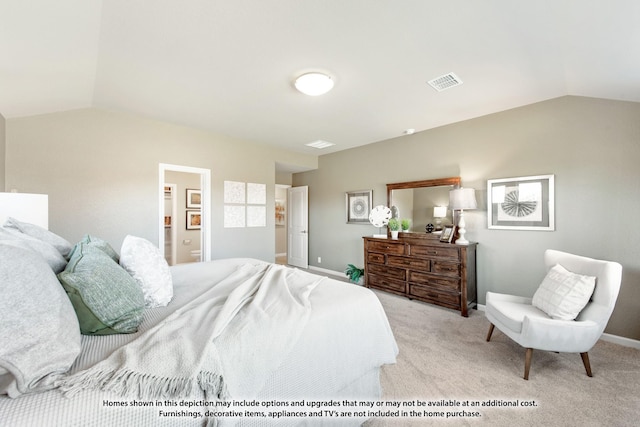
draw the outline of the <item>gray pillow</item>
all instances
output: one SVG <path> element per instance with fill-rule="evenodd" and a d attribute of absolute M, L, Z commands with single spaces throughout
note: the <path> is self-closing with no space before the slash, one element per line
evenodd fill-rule
<path fill-rule="evenodd" d="M 0 240 L 5 242 L 14 246 L 32 250 L 40 255 L 48 264 L 55 273 L 59 273 L 66 267 L 67 261 L 54 246 L 44 241 L 35 238 L 11 228 L 0 227 Z"/>
<path fill-rule="evenodd" d="M 75 247 L 65 270 L 58 275 L 60 281 L 72 303 L 79 321 L 81 333 L 88 335 L 100 335 L 136 332 L 143 318 L 144 300 L 142 291 L 134 279 L 108 255 L 98 247 L 80 241 Z"/>
<path fill-rule="evenodd" d="M 80 332 L 77 318 L 70 302 L 48 264 L 34 251 L 0 241 L 0 312 L 2 316 L 0 327 L 0 394 L 7 394 L 11 397 L 17 397 L 23 394 L 42 391 L 54 388 L 54 381 L 61 378 L 69 369 L 80 352 Z"/>
<path fill-rule="evenodd" d="M 63 257 L 67 258 L 73 247 L 73 245 L 65 239 L 50 231 L 37 225 L 19 221 L 17 219 L 9 217 L 3 225 L 8 228 L 12 228 L 30 236 L 46 242 L 54 246 L 60 253 Z"/>

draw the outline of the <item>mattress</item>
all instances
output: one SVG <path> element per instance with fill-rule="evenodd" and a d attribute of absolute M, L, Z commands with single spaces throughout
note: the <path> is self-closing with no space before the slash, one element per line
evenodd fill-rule
<path fill-rule="evenodd" d="M 270 375 L 262 390 L 257 390 L 250 396 L 232 396 L 237 400 L 245 399 L 261 403 L 266 402 L 321 401 L 351 399 L 380 399 L 379 367 L 384 364 L 394 363 L 398 350 L 382 306 L 373 292 L 357 285 L 326 278 L 310 294 L 312 313 L 301 337 L 279 367 Z M 19 426 L 45 425 L 50 426 L 100 426 L 123 425 L 183 426 L 202 425 L 207 421 L 202 415 L 209 408 L 202 404 L 204 396 L 193 396 L 189 399 L 170 402 L 159 400 L 142 401 L 100 391 L 84 391 L 70 399 L 56 389 L 12 399 L 4 396 L 0 398 L 0 417 L 2 425 Z M 236 258 L 200 263 L 185 264 L 171 267 L 175 297 L 168 306 L 146 310 L 138 333 L 101 336 L 82 336 L 82 351 L 69 372 L 71 374 L 87 369 L 159 322 L 221 280 L 243 264 L 265 264 L 262 260 Z M 249 426 L 274 425 L 359 425 L 365 418 L 282 418 L 274 421 L 264 417 L 249 417 L 244 415 L 240 417 L 218 417 L 218 425 L 245 425 Z"/>

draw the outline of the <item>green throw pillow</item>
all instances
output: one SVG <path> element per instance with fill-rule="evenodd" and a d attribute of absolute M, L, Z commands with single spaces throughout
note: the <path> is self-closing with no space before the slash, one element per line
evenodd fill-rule
<path fill-rule="evenodd" d="M 86 234 L 80 242 L 87 243 L 91 246 L 95 246 L 99 248 L 113 259 L 117 263 L 119 263 L 119 256 L 118 254 L 107 241 L 98 237 L 88 234 Z"/>
<path fill-rule="evenodd" d="M 101 335 L 136 332 L 143 318 L 144 298 L 142 291 L 134 279 L 107 254 L 101 248 L 80 241 L 72 252 L 71 258 L 64 271 L 57 275 L 71 301 L 79 321 L 81 332 L 86 335 Z"/>

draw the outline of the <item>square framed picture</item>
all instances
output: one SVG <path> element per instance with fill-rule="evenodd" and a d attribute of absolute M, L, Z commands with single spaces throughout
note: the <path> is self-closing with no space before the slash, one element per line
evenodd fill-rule
<path fill-rule="evenodd" d="M 555 231 L 554 213 L 554 175 L 533 176 L 488 180 L 487 186 L 488 202 L 487 206 L 488 214 L 488 229 L 502 229 L 548 231 Z"/>
<path fill-rule="evenodd" d="M 452 225 L 444 225 L 443 228 L 442 232 L 440 236 L 440 242 L 451 243 L 454 235 L 454 226 Z"/>
<path fill-rule="evenodd" d="M 189 230 L 197 230 L 201 229 L 201 211 L 186 211 L 186 229 Z"/>
<path fill-rule="evenodd" d="M 201 190 L 197 189 L 186 189 L 186 209 L 201 209 Z"/>
<path fill-rule="evenodd" d="M 372 190 L 362 190 L 358 191 L 346 192 L 346 222 L 353 224 L 369 224 L 369 217 L 372 205 Z"/>

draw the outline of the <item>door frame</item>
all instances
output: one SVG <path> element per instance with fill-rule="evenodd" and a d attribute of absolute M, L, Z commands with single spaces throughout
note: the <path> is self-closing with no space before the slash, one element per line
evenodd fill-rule
<path fill-rule="evenodd" d="M 171 219 L 171 238 L 172 242 L 171 251 L 171 261 L 168 265 L 175 265 L 177 258 L 177 223 L 175 219 L 177 212 L 177 200 L 176 191 L 177 185 L 173 183 L 164 183 L 163 187 L 171 187 L 172 194 L 171 207 L 172 218 Z M 166 233 L 162 233 L 163 240 Z M 160 246 L 161 251 L 162 253 L 162 246 Z M 162 243 L 166 244 L 166 240 Z M 166 209 L 164 214 L 166 216 Z M 166 198 L 165 203 L 166 205 Z"/>
<path fill-rule="evenodd" d="M 287 203 L 288 207 L 287 228 L 287 263 L 301 268 L 309 268 L 309 261 L 308 241 L 309 237 L 308 210 L 308 186 L 301 186 L 293 187 L 287 188 Z M 296 212 L 297 206 L 293 203 L 292 191 L 302 191 L 304 195 L 304 206 L 302 206 L 303 212 Z M 303 255 L 299 260 L 291 256 L 296 251 L 294 243 L 304 241 Z M 296 227 L 292 222 L 294 218 L 299 217 L 301 213 L 304 219 L 302 227 Z M 296 239 L 294 234 L 301 234 L 300 239 Z M 300 230 L 297 228 L 303 228 Z"/>
<path fill-rule="evenodd" d="M 168 171 L 191 173 L 200 175 L 201 201 L 201 261 L 211 261 L 211 171 L 208 169 L 186 166 L 162 163 L 159 163 L 158 212 L 158 248 L 164 248 L 164 194 L 165 172 Z"/>

